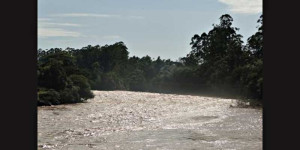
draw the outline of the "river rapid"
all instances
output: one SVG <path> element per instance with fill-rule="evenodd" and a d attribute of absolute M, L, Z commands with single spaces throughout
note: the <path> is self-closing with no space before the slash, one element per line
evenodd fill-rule
<path fill-rule="evenodd" d="M 232 99 L 186 95 L 166 94 L 141 92 L 119 91 L 93 91 L 95 97 L 83 103 L 64 105 L 38 107 L 38 149 L 67 150 L 85 150 L 96 149 L 103 150 L 110 149 L 115 150 L 119 149 L 126 150 L 130 149 L 137 150 L 150 150 L 154 149 L 163 150 L 226 150 L 262 150 L 262 109 L 244 108 L 230 107 L 237 104 L 236 100 Z"/>

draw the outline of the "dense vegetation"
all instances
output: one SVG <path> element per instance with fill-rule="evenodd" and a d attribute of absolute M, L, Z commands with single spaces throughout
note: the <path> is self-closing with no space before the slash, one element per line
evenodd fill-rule
<path fill-rule="evenodd" d="M 192 92 L 200 94 L 206 94 L 240 96 L 255 99 L 262 99 L 262 94 L 263 78 L 262 74 L 263 64 L 263 36 L 262 15 L 258 21 L 259 25 L 258 30 L 255 34 L 248 38 L 247 43 L 243 46 L 242 36 L 237 34 L 238 28 L 232 26 L 233 19 L 230 15 L 226 14 L 220 17 L 220 23 L 216 25 L 207 33 L 197 34 L 192 37 L 191 42 L 192 50 L 187 56 L 179 59 L 179 61 L 163 60 L 159 57 L 153 60 L 150 56 L 145 56 L 140 58 L 135 56 L 129 57 L 129 53 L 126 46 L 123 42 L 118 42 L 112 45 L 98 46 L 88 46 L 80 49 L 68 48 L 64 50 L 57 48 L 46 50 L 38 49 L 38 98 L 39 105 L 70 103 L 80 102 L 93 97 L 91 90 L 126 90 L 139 91 L 162 92 Z"/>

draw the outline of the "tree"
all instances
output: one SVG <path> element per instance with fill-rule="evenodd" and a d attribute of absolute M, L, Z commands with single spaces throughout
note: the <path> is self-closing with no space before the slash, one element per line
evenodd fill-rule
<path fill-rule="evenodd" d="M 261 59 L 262 59 L 263 55 L 263 16 L 261 15 L 259 20 L 257 22 L 261 24 L 257 27 L 258 29 L 258 30 L 255 34 L 248 38 L 248 45 L 247 43 L 248 48 L 254 56 L 255 57 Z"/>
<path fill-rule="evenodd" d="M 52 60 L 44 64 L 40 67 L 38 79 L 38 84 L 41 88 L 42 87 L 50 89 L 54 89 L 58 91 L 63 89 L 66 87 L 67 83 L 67 76 L 66 72 L 62 66 L 62 62 L 60 61 L 56 61 L 52 59 Z"/>
<path fill-rule="evenodd" d="M 263 93 L 263 15 L 261 15 L 257 22 L 261 24 L 257 27 L 259 29 L 258 30 L 255 34 L 248 38 L 248 42 L 246 47 L 251 54 L 251 61 L 245 66 L 247 69 L 247 76 L 244 77 L 244 81 L 243 82 L 245 86 L 247 93 L 250 93 L 247 95 L 250 95 L 255 98 L 262 99 Z"/>
<path fill-rule="evenodd" d="M 92 95 L 90 84 L 89 86 L 88 80 L 85 76 L 81 75 L 74 75 L 76 74 L 72 75 L 71 74 L 70 78 L 74 85 L 74 86 L 78 86 L 79 88 L 78 93 L 81 98 L 85 99 L 85 100 L 89 98 L 93 98 L 93 93 Z"/>
<path fill-rule="evenodd" d="M 71 55 L 71 53 L 67 51 L 63 51 L 57 48 L 55 49 L 51 49 L 48 51 L 39 50 L 38 65 L 38 88 L 40 91 L 38 96 L 39 96 L 38 100 L 39 104 L 43 105 L 54 104 L 52 105 L 67 103 L 71 103 L 80 102 L 84 99 L 92 98 L 93 96 L 90 90 L 91 90 L 86 77 L 81 74 L 82 72 L 77 66 L 75 61 L 75 57 Z"/>
<path fill-rule="evenodd" d="M 233 70 L 238 66 L 244 63 L 243 60 L 243 56 L 241 35 L 236 33 L 239 29 L 235 27 L 232 27 L 233 18 L 230 15 L 226 14 L 220 17 L 220 23 L 217 25 L 213 25 L 214 28 L 206 34 L 207 33 L 202 33 L 201 36 L 197 35 L 197 34 L 191 39 L 192 51 L 183 59 L 186 64 L 201 64 L 200 68 L 201 72 L 200 73 L 204 74 L 208 84 L 212 85 L 217 84 L 215 85 L 231 84 L 232 80 L 230 77 Z"/>

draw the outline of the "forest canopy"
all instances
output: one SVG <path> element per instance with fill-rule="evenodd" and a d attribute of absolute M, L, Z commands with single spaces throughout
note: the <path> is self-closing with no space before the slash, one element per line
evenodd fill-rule
<path fill-rule="evenodd" d="M 124 42 L 120 42 L 110 45 L 101 46 L 97 45 L 93 46 L 89 45 L 80 49 L 70 48 L 63 49 L 59 48 L 52 48 L 48 50 L 38 49 L 37 59 L 38 89 L 38 105 L 54 105 L 58 104 L 82 102 L 93 97 L 91 90 L 123 90 L 138 91 L 161 92 L 171 93 L 172 92 L 191 92 L 201 94 L 210 94 L 220 96 L 225 96 L 229 95 L 261 100 L 263 92 L 263 19 L 262 14 L 258 20 L 257 32 L 249 38 L 243 45 L 242 36 L 236 32 L 240 29 L 232 26 L 233 19 L 229 14 L 221 15 L 219 24 L 213 25 L 213 29 L 200 35 L 196 34 L 191 38 L 191 52 L 177 61 L 166 60 L 159 57 L 153 59 L 149 56 L 139 57 L 135 56 L 129 57 L 129 52 Z"/>

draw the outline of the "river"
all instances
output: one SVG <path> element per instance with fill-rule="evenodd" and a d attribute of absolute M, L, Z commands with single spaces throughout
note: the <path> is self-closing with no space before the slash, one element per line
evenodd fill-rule
<path fill-rule="evenodd" d="M 166 94 L 141 92 L 119 91 L 93 91 L 95 97 L 83 103 L 63 105 L 38 107 L 38 149 L 66 150 L 115 149 L 126 150 L 130 149 L 137 150 L 141 149 L 146 150 L 156 149 L 163 150 L 216 150 L 220 149 L 227 150 L 262 150 L 262 109 L 229 107 L 236 105 L 236 100 L 232 99 L 186 95 Z"/>

